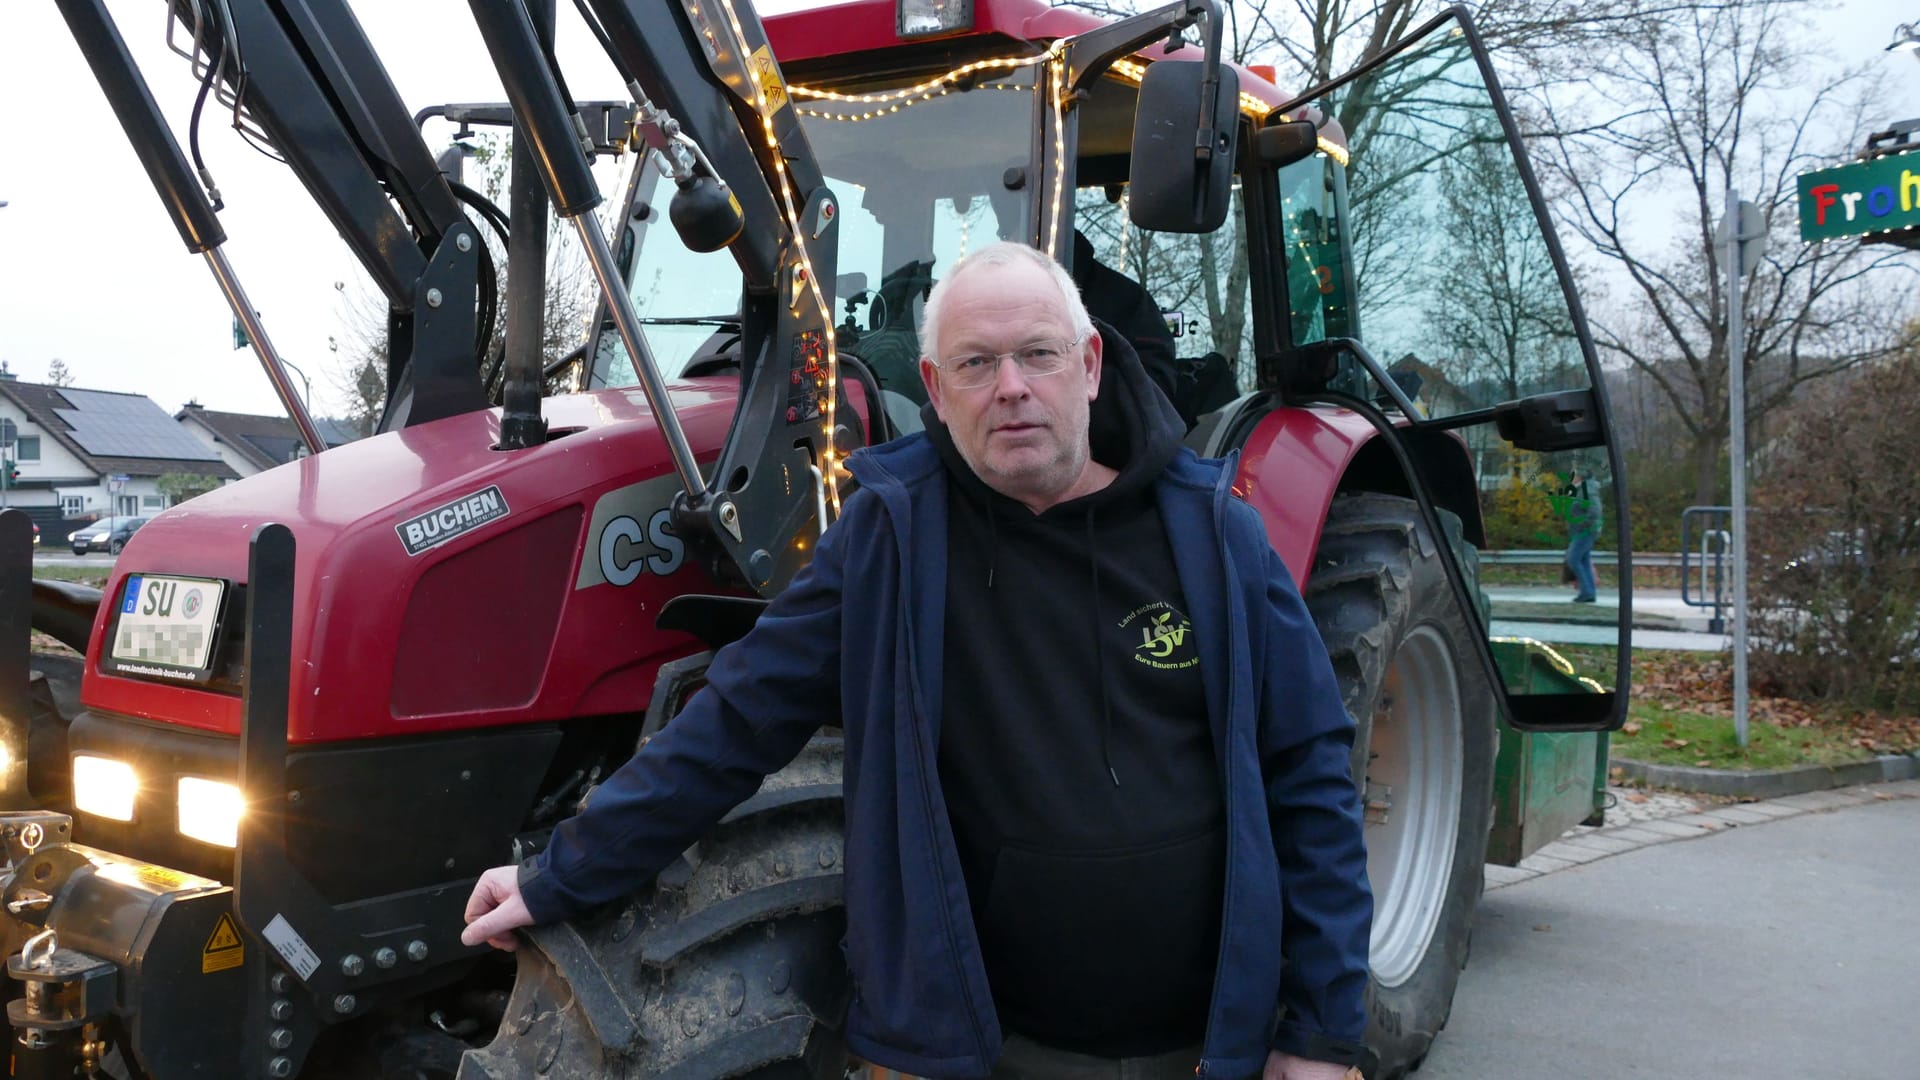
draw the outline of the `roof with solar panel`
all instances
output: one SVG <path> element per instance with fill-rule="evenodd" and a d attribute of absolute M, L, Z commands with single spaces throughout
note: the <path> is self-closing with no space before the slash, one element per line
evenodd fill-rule
<path fill-rule="evenodd" d="M 171 473 L 208 475 L 224 479 L 237 479 L 238 474 L 219 457 L 218 453 L 183 429 L 165 410 L 144 395 L 53 386 L 8 379 L 0 381 L 0 393 L 17 405 L 35 425 L 98 473 L 149 476 Z"/>

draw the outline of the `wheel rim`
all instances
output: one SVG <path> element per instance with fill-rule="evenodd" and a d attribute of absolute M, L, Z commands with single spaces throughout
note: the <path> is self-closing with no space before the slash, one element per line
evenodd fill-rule
<path fill-rule="evenodd" d="M 1369 874 L 1375 905 L 1369 959 L 1375 979 L 1384 986 L 1397 986 L 1411 978 L 1429 948 L 1447 900 L 1460 823 L 1463 760 L 1459 689 L 1450 646 L 1436 628 L 1426 625 L 1413 630 L 1402 643 L 1385 678 L 1368 745 L 1366 832 Z"/>

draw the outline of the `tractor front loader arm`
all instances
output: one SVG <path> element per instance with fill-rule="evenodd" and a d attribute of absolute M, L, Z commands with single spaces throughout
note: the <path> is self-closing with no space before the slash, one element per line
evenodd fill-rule
<path fill-rule="evenodd" d="M 678 185 L 671 218 L 690 248 L 729 248 L 741 270 L 741 399 L 722 452 L 704 476 L 678 423 L 602 234 L 587 211 L 601 201 L 587 163 L 595 150 L 540 29 L 553 18 L 550 2 L 537 18 L 521 0 L 474 0 L 471 9 L 510 97 L 520 136 L 556 210 L 574 223 L 606 298 L 606 312 L 632 358 L 685 490 L 677 515 L 682 531 L 712 543 L 721 572 L 771 596 L 797 571 L 838 505 L 838 463 L 861 439 L 843 408 L 831 316 L 839 212 L 806 141 L 756 12 L 743 0 L 588 0 L 579 5 L 634 97 L 636 132 Z M 440 171 L 368 39 L 343 0 L 171 0 L 175 15 L 190 28 L 205 83 L 232 95 L 245 120 L 289 164 L 385 296 L 390 307 L 386 410 L 382 430 L 410 426 L 488 405 L 480 368 L 491 330 L 491 263 L 452 186 Z M 60 0 L 60 6 L 189 250 L 205 255 L 288 410 L 315 451 L 323 444 L 221 247 L 217 187 L 182 154 L 101 0 Z M 538 291 L 545 267 L 509 274 L 505 446 L 534 446 L 545 437 L 538 416 L 538 378 L 537 333 L 513 332 L 540 308 L 514 299 Z M 533 178 L 515 175 L 515 205 Z"/>
<path fill-rule="evenodd" d="M 606 298 L 606 310 L 639 375 L 685 490 L 675 514 L 683 530 L 712 541 L 723 556 L 720 567 L 765 596 L 778 591 L 802 565 L 838 500 L 835 467 L 857 440 L 845 423 L 831 323 L 838 213 L 791 104 L 757 16 L 749 5 L 728 0 L 588 0 L 581 7 L 635 98 L 638 133 L 678 187 L 669 215 L 684 244 L 698 251 L 727 247 L 741 270 L 741 396 L 725 445 L 709 479 L 693 458 L 599 224 L 588 212 L 601 201 L 588 164 L 584 121 L 573 111 L 528 11 L 517 4 L 470 0 L 473 12 L 557 212 L 574 224 Z"/>

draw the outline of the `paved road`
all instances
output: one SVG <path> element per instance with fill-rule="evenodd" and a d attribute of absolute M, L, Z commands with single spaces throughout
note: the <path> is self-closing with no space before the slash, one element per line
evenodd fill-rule
<path fill-rule="evenodd" d="M 1634 850 L 1522 880 L 1487 893 L 1450 1024 L 1415 1080 L 1619 1080 L 1623 1078 L 1735 1078 L 1846 1077 L 1903 1080 L 1920 1076 L 1920 940 L 1920 798 L 1901 798 L 1768 821 Z"/>

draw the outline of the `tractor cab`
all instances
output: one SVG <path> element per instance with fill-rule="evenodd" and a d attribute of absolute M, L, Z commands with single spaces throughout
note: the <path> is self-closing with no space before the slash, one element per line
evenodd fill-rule
<path fill-rule="evenodd" d="M 961 75 L 895 78 L 818 91 L 797 84 L 791 87 L 828 185 L 837 197 L 840 245 L 834 325 L 838 349 L 859 359 L 877 383 L 896 429 L 918 427 L 917 409 L 926 400 L 917 369 L 919 309 L 934 281 L 968 251 L 995 240 L 1025 236 L 1036 211 L 1037 168 L 1030 132 L 1038 105 L 1036 69 L 1043 56 L 1028 64 L 997 64 Z M 628 258 L 627 281 L 657 361 L 669 372 L 712 371 L 732 343 L 740 274 L 724 253 L 694 253 L 671 239 L 663 197 L 673 189 L 655 161 L 640 169 L 628 193 L 620 251 Z M 615 335 L 601 335 L 585 384 L 590 387 L 630 385 L 634 378 L 633 364 Z"/>
<path fill-rule="evenodd" d="M 1180 200 L 1202 201 L 1184 175 L 1197 122 L 1192 87 L 1169 85 L 1202 66 L 1203 48 L 1171 35 L 1026 0 L 980 0 L 967 24 L 919 37 L 889 0 L 862 0 L 766 20 L 807 137 L 840 209 L 834 328 L 852 378 L 871 381 L 891 425 L 876 436 L 915 430 L 925 396 L 917 370 L 919 305 L 953 262 L 984 243 L 1011 238 L 1044 247 L 1076 273 L 1149 297 L 1163 333 L 1164 372 L 1149 368 L 1191 424 L 1190 444 L 1202 454 L 1242 453 L 1242 493 L 1272 521 L 1271 539 L 1301 583 L 1314 574 L 1320 521 L 1337 495 L 1367 490 L 1410 497 L 1432 508 L 1431 532 L 1448 536 L 1461 602 L 1472 610 L 1488 677 L 1498 676 L 1508 717 L 1524 729 L 1575 730 L 1618 725 L 1632 597 L 1625 560 L 1610 602 L 1583 608 L 1538 590 L 1483 587 L 1478 552 L 1490 548 L 1560 549 L 1568 543 L 1572 471 L 1604 478 L 1605 547 L 1626 550 L 1621 471 L 1610 446 L 1599 371 L 1577 295 L 1481 45 L 1469 25 L 1450 12 L 1339 81 L 1289 99 L 1265 71 L 1223 65 L 1218 220 L 1196 224 Z M 669 188 L 656 162 L 637 169 L 621 222 L 627 284 L 657 358 L 670 370 L 725 371 L 735 342 L 739 274 L 725 258 L 655 241 Z M 588 387 L 629 385 L 635 373 L 616 334 L 598 334 L 583 380 Z M 1581 666 L 1540 641 L 1575 639 Z"/>

